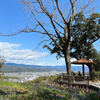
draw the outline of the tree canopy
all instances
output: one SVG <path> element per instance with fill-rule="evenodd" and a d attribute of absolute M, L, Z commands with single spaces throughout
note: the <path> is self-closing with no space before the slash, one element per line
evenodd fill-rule
<path fill-rule="evenodd" d="M 71 29 L 72 33 L 71 46 L 71 57 L 74 58 L 79 59 L 83 58 L 88 59 L 92 59 L 93 53 L 94 52 L 93 49 L 94 51 L 93 44 L 94 42 L 100 39 L 100 14 L 96 13 L 91 14 L 90 16 L 86 17 L 85 16 L 83 13 L 84 12 L 79 12 L 81 13 L 76 14 L 74 18 L 73 19 L 72 28 L 71 26 L 72 31 Z M 53 50 L 50 49 L 49 48 L 47 45 L 48 49 L 51 50 L 51 53 L 57 53 L 59 57 L 63 57 L 59 49 L 60 48 L 54 47 Z M 62 44 L 59 41 L 60 45 Z"/>
<path fill-rule="evenodd" d="M 94 66 L 94 70 L 96 71 L 100 71 L 100 50 L 99 52 L 95 49 L 93 49 L 92 59 L 96 64 Z"/>

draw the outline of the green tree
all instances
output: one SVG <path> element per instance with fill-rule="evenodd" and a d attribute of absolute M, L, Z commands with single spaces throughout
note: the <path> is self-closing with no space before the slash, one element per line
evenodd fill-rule
<path fill-rule="evenodd" d="M 81 58 L 88 59 L 93 59 L 93 57 L 95 50 L 93 47 L 93 43 L 98 40 L 100 39 L 100 14 L 96 13 L 91 14 L 89 17 L 85 17 L 83 13 L 84 12 L 79 12 L 81 13 L 76 14 L 74 18 L 73 19 L 74 22 L 73 23 L 71 29 L 72 32 L 71 37 L 72 37 L 71 44 L 71 50 L 70 54 L 72 58 L 81 59 Z M 58 53 L 58 57 L 63 57 L 63 55 L 60 50 L 60 49 L 55 46 L 51 52 L 52 53 Z M 59 40 L 59 44 L 62 45 L 64 45 L 60 42 Z"/>
<path fill-rule="evenodd" d="M 71 52 L 70 54 L 72 58 L 80 59 L 84 58 L 85 59 L 89 59 L 87 60 L 91 59 L 95 62 L 98 63 L 94 65 L 95 70 L 96 69 L 99 69 L 99 60 L 100 62 L 99 56 L 96 50 L 94 49 L 93 44 L 96 41 L 100 38 L 100 14 L 96 13 L 91 14 L 89 17 L 85 17 L 83 13 L 84 12 L 79 12 L 81 13 L 76 14 L 74 18 L 73 19 L 74 22 L 71 28 L 72 30 L 72 35 L 71 48 Z M 60 51 L 56 46 L 51 53 L 55 53 L 58 52 L 58 56 L 62 57 L 62 55 Z M 90 70 L 91 77 L 92 79 L 92 73 L 93 69 L 90 69 L 92 68 L 88 66 Z M 61 43 L 60 44 L 61 46 Z"/>
<path fill-rule="evenodd" d="M 93 53 L 94 51 L 93 56 L 93 58 L 92 58 L 95 63 L 96 61 L 96 64 L 94 66 L 94 70 L 96 71 L 100 71 L 100 52 L 98 52 L 94 49 Z"/>
<path fill-rule="evenodd" d="M 99 65 L 100 67 L 99 63 L 100 65 L 100 55 L 93 46 L 93 43 L 98 40 L 99 40 L 100 36 L 100 14 L 96 13 L 91 14 L 88 18 L 85 18 L 85 17 L 81 11 L 80 13 L 75 16 L 75 21 L 76 21 L 74 25 L 73 26 L 73 38 L 71 46 L 72 48 L 71 57 L 73 57 L 77 59 L 79 59 L 84 58 L 90 60 L 88 59 L 92 59 L 92 60 L 97 63 L 93 65 L 95 70 L 99 70 L 100 69 Z M 93 69 L 92 68 L 88 66 L 90 70 L 91 78 L 93 78 L 92 73 Z M 76 36 L 75 34 L 76 32 Z"/>
<path fill-rule="evenodd" d="M 75 23 L 72 27 L 72 38 L 73 36 L 71 44 L 72 49 L 71 56 L 72 57 L 73 57 L 77 59 L 86 58 L 84 59 L 89 59 L 93 58 L 94 49 L 93 47 L 93 43 L 98 40 L 100 39 L 100 14 L 96 13 L 91 14 L 88 18 L 85 17 L 82 12 L 78 13 L 74 18 Z"/>
<path fill-rule="evenodd" d="M 4 57 L 0 56 L 0 68 L 3 67 L 3 66 L 5 62 L 5 61 Z"/>

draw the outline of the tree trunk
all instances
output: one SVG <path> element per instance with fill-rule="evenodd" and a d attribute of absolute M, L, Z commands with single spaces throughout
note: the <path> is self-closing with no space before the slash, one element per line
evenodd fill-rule
<path fill-rule="evenodd" d="M 72 71 L 70 58 L 70 41 L 68 44 L 64 55 L 65 59 L 66 68 L 67 74 L 68 76 L 72 76 Z"/>
<path fill-rule="evenodd" d="M 65 58 L 66 69 L 68 77 L 69 84 L 72 85 L 72 80 L 73 82 L 72 77 L 72 71 L 70 58 L 70 42 L 67 46 L 64 56 Z"/>

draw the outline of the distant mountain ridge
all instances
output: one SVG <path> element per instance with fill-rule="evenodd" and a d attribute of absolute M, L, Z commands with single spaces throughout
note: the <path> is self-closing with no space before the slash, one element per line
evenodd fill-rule
<path fill-rule="evenodd" d="M 8 66 L 12 66 L 23 67 L 41 67 L 43 66 L 37 65 L 33 65 L 21 64 L 11 63 L 7 63 L 4 65 Z"/>
<path fill-rule="evenodd" d="M 28 65 L 22 64 L 10 63 L 6 63 L 0 70 L 4 72 L 35 72 L 48 71 L 64 71 L 65 70 L 65 66 L 47 66 L 33 65 Z"/>
<path fill-rule="evenodd" d="M 28 65 L 22 64 L 10 63 L 6 63 L 0 70 L 0 71 L 7 72 L 40 72 L 53 71 L 66 71 L 66 69 L 65 65 L 59 66 L 60 65 L 56 66 L 58 65 L 54 66 L 48 66 L 34 65 Z M 80 66 L 72 66 L 72 70 L 75 71 L 82 71 L 82 67 Z M 88 71 L 88 67 L 85 67 L 85 70 Z"/>
<path fill-rule="evenodd" d="M 7 63 L 4 65 L 8 66 L 12 66 L 21 67 L 36 67 L 41 68 L 39 67 L 46 68 L 64 68 L 65 70 L 65 66 L 63 65 L 50 66 L 37 65 L 33 65 L 21 64 L 11 63 Z"/>

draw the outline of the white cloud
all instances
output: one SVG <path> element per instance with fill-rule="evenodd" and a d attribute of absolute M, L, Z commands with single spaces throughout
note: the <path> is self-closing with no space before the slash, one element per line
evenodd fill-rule
<path fill-rule="evenodd" d="M 22 44 L 18 44 L 6 42 L 0 42 L 0 55 L 4 56 L 6 60 L 6 62 L 16 63 L 18 64 L 22 64 L 37 65 L 45 65 L 45 66 L 47 65 L 52 66 L 61 65 L 65 65 L 65 60 L 66 59 L 62 58 L 58 60 L 57 60 L 55 56 L 51 55 L 46 52 L 40 52 L 31 50 L 31 49 L 20 49 L 20 47 L 22 48 L 21 45 Z M 71 62 L 77 60 L 75 59 L 71 59 Z M 73 65 L 76 66 L 78 65 Z"/>
<path fill-rule="evenodd" d="M 30 65 L 34 64 L 41 65 L 39 64 L 43 65 L 44 63 L 43 62 L 39 62 L 39 59 L 44 57 L 48 55 L 48 53 L 46 52 L 40 52 L 34 51 L 30 49 L 19 49 L 21 45 L 19 44 L 10 43 L 6 42 L 0 42 L 0 55 L 4 56 L 7 62 L 10 62 L 22 64 L 32 64 Z"/>
<path fill-rule="evenodd" d="M 6 49 L 14 47 L 19 47 L 20 45 L 21 44 L 16 44 L 5 42 L 0 42 L 0 45 L 1 49 Z"/>

